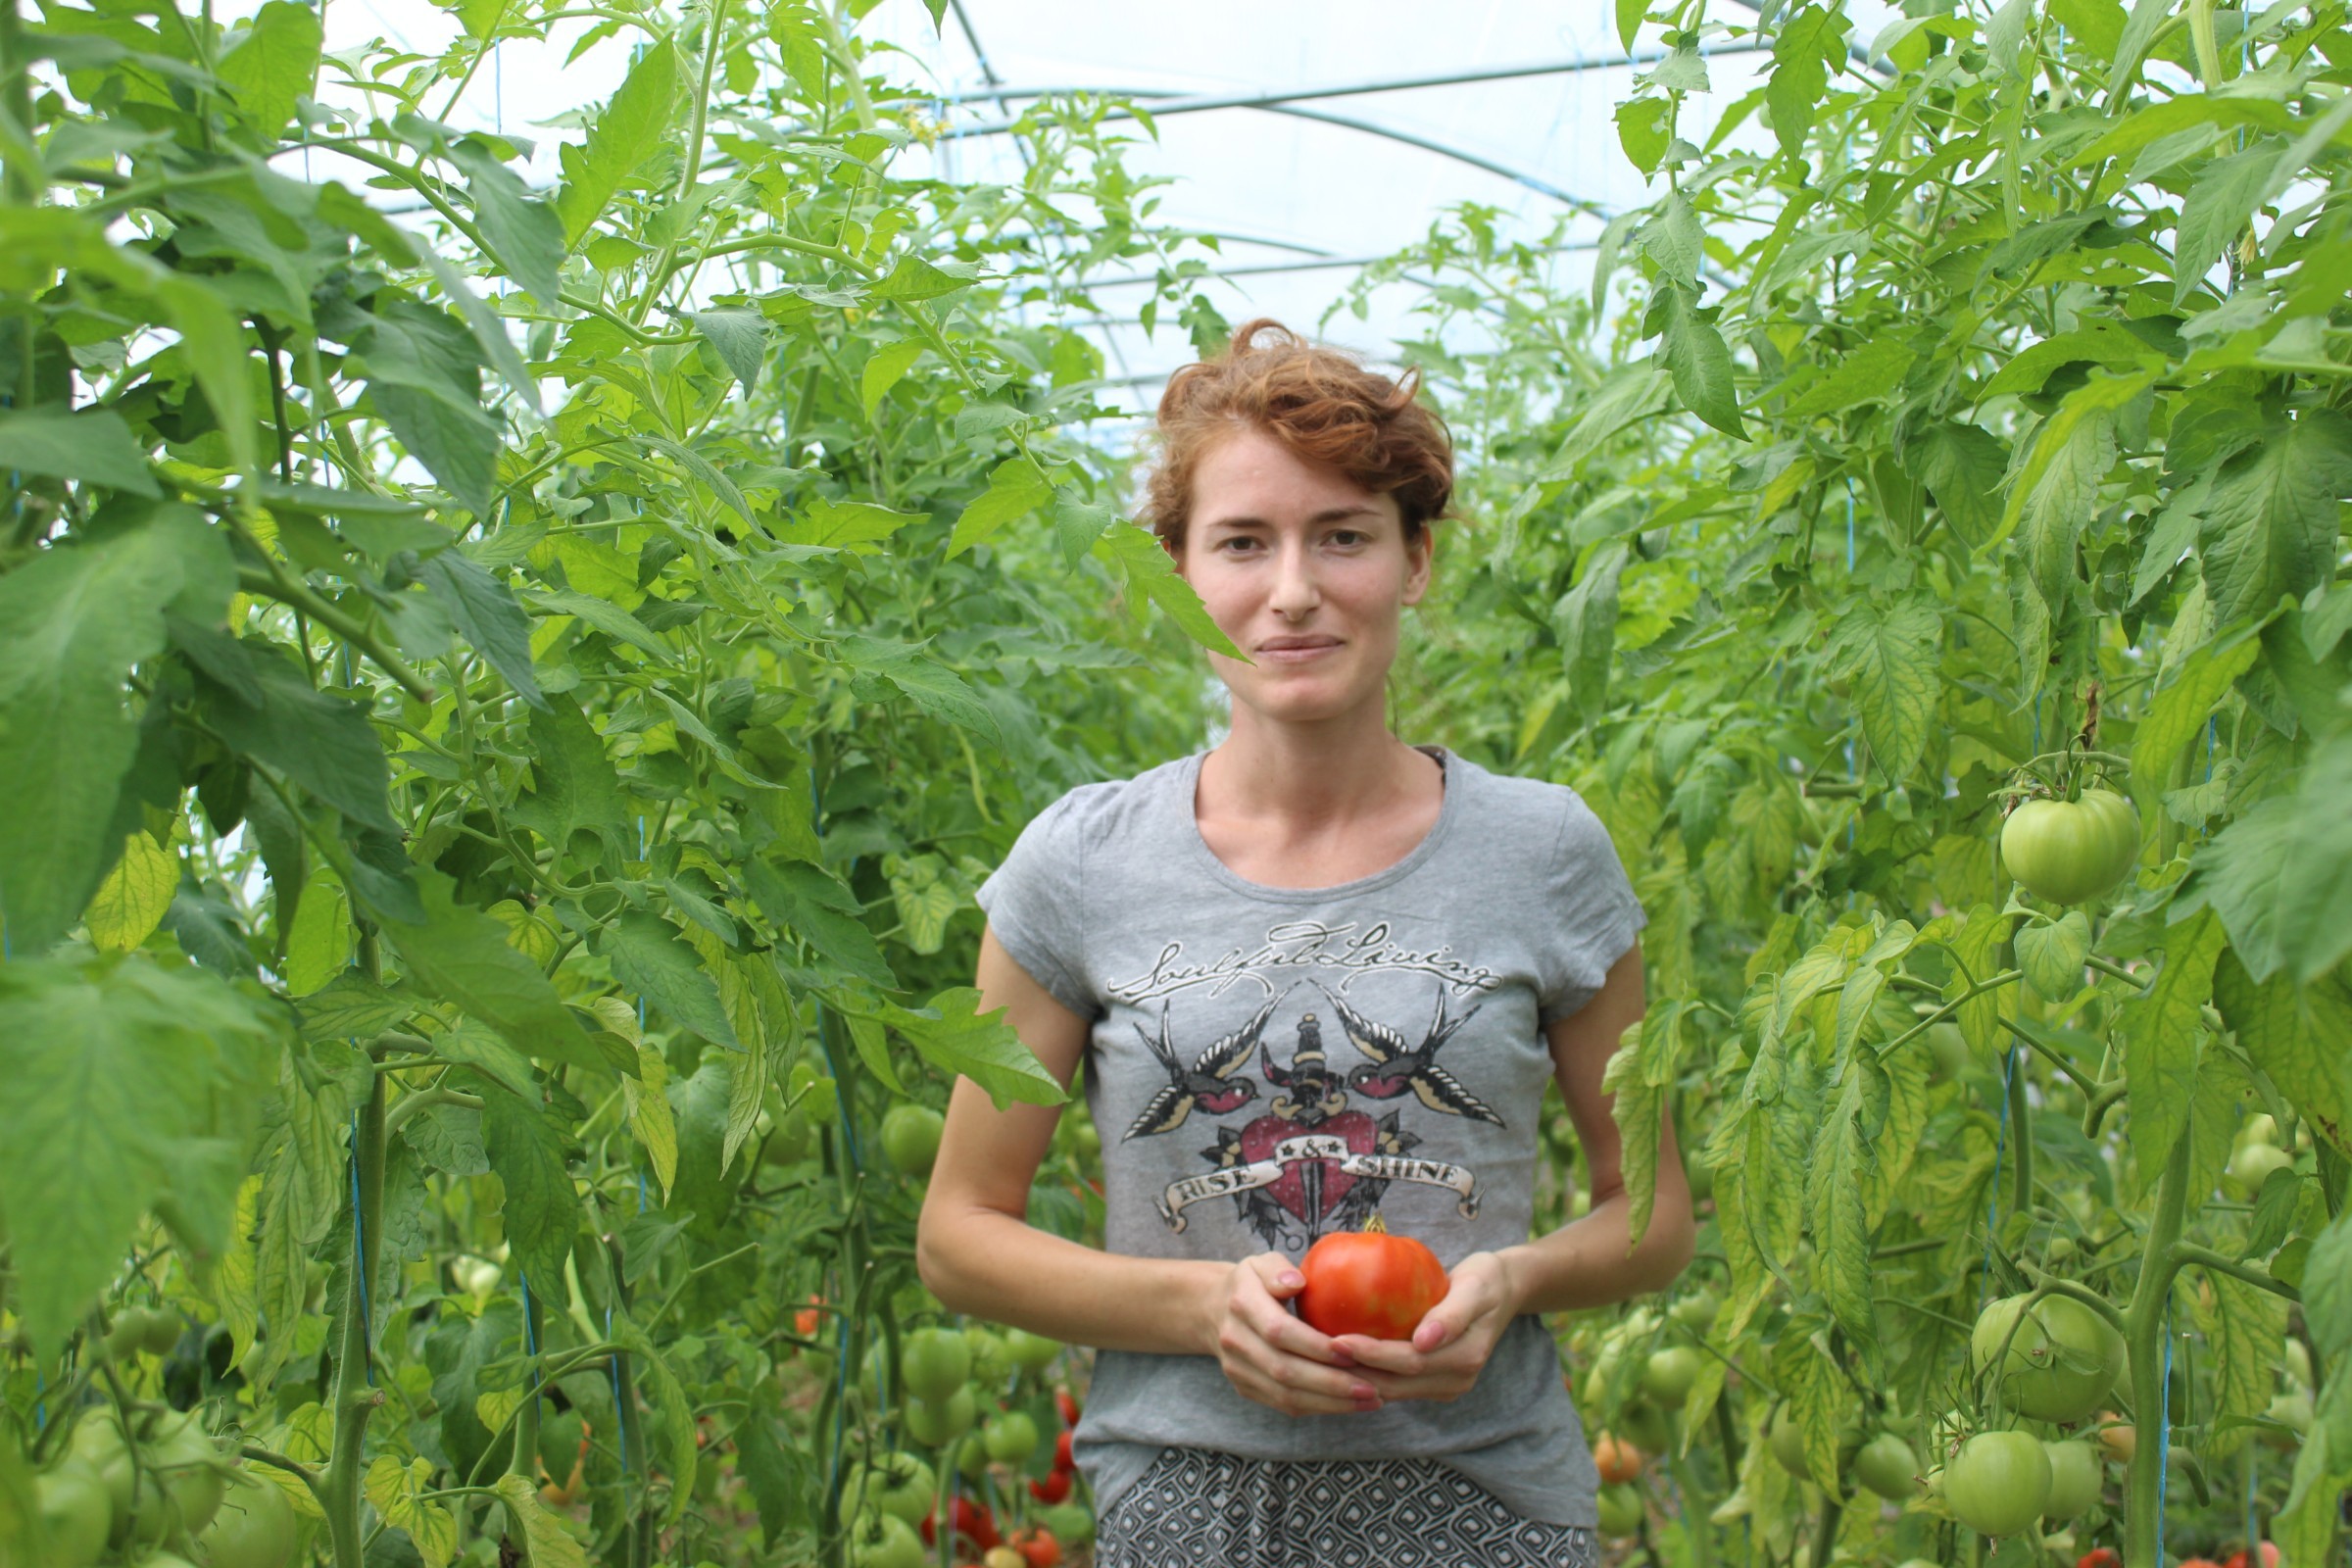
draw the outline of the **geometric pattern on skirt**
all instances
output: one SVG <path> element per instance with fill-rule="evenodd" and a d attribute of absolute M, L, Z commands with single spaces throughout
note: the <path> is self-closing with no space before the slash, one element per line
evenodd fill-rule
<path fill-rule="evenodd" d="M 1599 1558 L 1594 1534 L 1587 1529 L 1526 1519 L 1458 1470 L 1432 1459 L 1256 1460 L 1203 1449 L 1168 1446 L 1098 1524 L 1097 1568 L 1595 1568 Z"/>

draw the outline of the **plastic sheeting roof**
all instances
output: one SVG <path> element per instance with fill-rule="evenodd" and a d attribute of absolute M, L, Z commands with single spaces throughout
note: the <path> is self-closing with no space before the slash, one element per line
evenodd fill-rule
<path fill-rule="evenodd" d="M 1607 216 L 1650 198 L 1649 186 L 1620 152 L 1612 113 L 1658 53 L 1655 28 L 1644 30 L 1630 62 L 1606 0 L 1561 5 L 1491 0 L 1435 8 L 1419 0 L 1190 0 L 1183 6 L 1105 5 L 1100 0 L 953 0 L 939 31 L 919 0 L 886 0 L 859 24 L 859 33 L 905 52 L 872 65 L 930 94 L 949 130 L 933 153 L 912 147 L 900 155 L 902 172 L 1011 182 L 1022 176 L 1020 146 L 1001 128 L 1041 91 L 1131 92 L 1155 106 L 1156 138 L 1137 123 L 1126 159 L 1132 173 L 1166 177 L 1155 220 L 1223 237 L 1209 295 L 1230 320 L 1264 314 L 1315 331 L 1363 262 L 1419 240 L 1446 209 L 1468 201 L 1495 209 L 1504 233 L 1536 239 L 1571 214 L 1570 244 L 1591 243 Z M 552 44 L 505 41 L 445 117 L 454 123 L 543 137 L 533 168 L 552 182 L 557 139 L 579 134 L 544 123 L 611 93 L 628 65 L 625 42 L 608 40 L 565 62 L 585 24 L 562 24 Z M 1123 399 L 1146 413 L 1165 372 L 1194 356 L 1184 331 L 1167 318 L 1147 335 L 1120 302 L 1142 292 L 1111 285 L 1094 294 L 1113 319 L 1101 329 Z M 377 38 L 437 54 L 458 32 L 454 19 L 416 0 L 325 0 L 330 51 Z M 1711 92 L 1686 104 L 1683 135 L 1700 141 L 1721 114 L 1758 83 L 1769 57 L 1749 38 L 1715 37 L 1707 45 Z M 1363 320 L 1343 313 L 1320 326 L 1321 334 L 1385 362 L 1397 340 L 1426 334 L 1409 313 L 1418 290 L 1403 284 L 1377 293 Z M 1571 248 L 1556 259 L 1568 278 L 1588 273 L 1590 254 Z M 1717 21 L 1753 24 L 1743 0 L 1721 7 Z M 1861 41 L 1887 10 L 1865 0 Z M 1734 133 L 1741 142 L 1767 139 L 1752 121 Z"/>

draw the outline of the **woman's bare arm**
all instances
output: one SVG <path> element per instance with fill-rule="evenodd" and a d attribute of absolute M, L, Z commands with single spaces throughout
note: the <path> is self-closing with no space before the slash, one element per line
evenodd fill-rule
<path fill-rule="evenodd" d="M 1041 1231 L 1025 1221 L 1031 1187 L 1061 1110 L 1014 1102 L 1001 1111 L 970 1080 L 957 1079 L 918 1227 L 916 1260 L 923 1283 L 949 1308 L 1067 1342 L 1114 1349 L 1215 1356 L 1244 1395 L 1291 1414 L 1375 1408 L 1379 1399 L 1328 1339 L 1291 1315 L 1281 1303 L 1297 1291 L 1297 1271 L 1277 1253 L 1233 1262 L 1150 1258 L 1108 1253 Z M 982 1012 L 1004 1006 L 1007 1023 L 1066 1091 L 1082 1057 L 1091 1026 L 1054 998 L 984 930 L 976 971 Z"/>

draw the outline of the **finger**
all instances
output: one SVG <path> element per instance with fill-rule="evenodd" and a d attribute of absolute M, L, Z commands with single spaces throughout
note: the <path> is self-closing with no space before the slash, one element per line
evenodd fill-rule
<path fill-rule="evenodd" d="M 1348 1356 L 1354 1366 L 1394 1375 L 1413 1375 L 1423 1371 L 1425 1358 L 1409 1342 L 1382 1340 L 1368 1336 L 1351 1334 L 1339 1337 L 1332 1342 L 1336 1350 Z"/>
<path fill-rule="evenodd" d="M 1383 1402 L 1379 1393 L 1361 1378 L 1276 1353 L 1247 1356 L 1235 1385 L 1258 1402 L 1296 1414 L 1367 1412 L 1379 1408 Z"/>
<path fill-rule="evenodd" d="M 1269 1314 L 1255 1320 L 1262 1338 L 1288 1352 L 1329 1365 L 1348 1367 L 1356 1364 L 1354 1354 L 1336 1341 L 1277 1306 L 1271 1308 Z"/>
<path fill-rule="evenodd" d="M 1248 1259 L 1246 1272 L 1256 1279 L 1269 1296 L 1277 1299 L 1289 1299 L 1304 1288 L 1303 1274 L 1282 1253 L 1270 1251 L 1254 1255 Z"/>

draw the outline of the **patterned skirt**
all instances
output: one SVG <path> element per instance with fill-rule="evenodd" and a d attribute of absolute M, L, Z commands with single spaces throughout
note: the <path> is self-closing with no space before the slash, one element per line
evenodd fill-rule
<path fill-rule="evenodd" d="M 1594 1531 L 1526 1519 L 1459 1471 L 1432 1459 L 1294 1461 L 1250 1459 L 1202 1449 L 1167 1446 L 1099 1523 L 1096 1568 L 1595 1568 L 1599 1556 Z"/>

